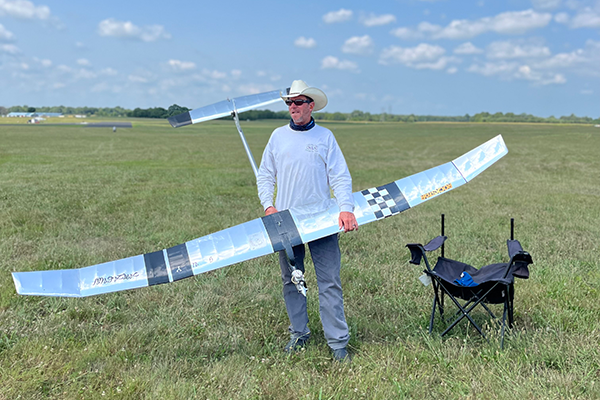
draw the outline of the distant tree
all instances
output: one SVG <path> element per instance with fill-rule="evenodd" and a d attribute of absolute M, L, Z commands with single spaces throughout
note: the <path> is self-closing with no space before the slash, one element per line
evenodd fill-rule
<path fill-rule="evenodd" d="M 4 115 L 8 114 L 8 109 L 2 106 L 0 106 L 0 115 Z"/>
<path fill-rule="evenodd" d="M 167 111 L 167 117 L 169 117 L 180 114 L 186 112 L 190 111 L 190 109 L 186 107 L 182 107 L 176 104 L 174 104 L 170 106 Z"/>
<path fill-rule="evenodd" d="M 28 113 L 34 113 L 36 112 L 36 108 L 34 107 L 28 107 L 27 110 Z"/>

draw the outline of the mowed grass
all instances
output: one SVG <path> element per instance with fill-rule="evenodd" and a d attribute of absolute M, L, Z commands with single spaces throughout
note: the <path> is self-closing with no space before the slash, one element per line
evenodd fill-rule
<path fill-rule="evenodd" d="M 217 121 L 173 130 L 165 121 L 136 120 L 133 129 L 86 128 L 75 126 L 0 126 L 0 399 L 206 399 L 349 399 L 459 398 L 482 399 L 600 399 L 600 250 L 600 129 L 594 127 L 511 124 L 324 124 L 334 131 L 353 175 L 354 191 L 381 185 L 449 161 L 501 133 L 510 153 L 472 182 L 392 218 L 361 227 L 359 231 L 341 236 L 345 308 L 351 331 L 352 364 L 343 366 L 332 362 L 319 319 L 315 276 L 310 264 L 307 269 L 312 341 L 305 351 L 289 358 L 283 352 L 288 326 L 275 254 L 170 284 L 80 299 L 17 296 L 10 272 L 81 267 L 166 248 L 262 216 L 254 178 L 233 122 Z M 418 281 L 422 268 L 410 265 L 406 242 L 425 242 L 439 234 L 440 213 L 446 214 L 447 256 L 476 265 L 505 261 L 510 217 L 516 218 L 516 237 L 534 258 L 530 279 L 516 281 L 515 326 L 500 351 L 497 325 L 485 323 L 484 313 L 474 314 L 485 326 L 490 344 L 464 322 L 441 340 L 442 324 L 437 320 L 433 336 L 427 334 L 432 292 Z M 258 162 L 272 129 L 285 121 L 241 123 Z"/>

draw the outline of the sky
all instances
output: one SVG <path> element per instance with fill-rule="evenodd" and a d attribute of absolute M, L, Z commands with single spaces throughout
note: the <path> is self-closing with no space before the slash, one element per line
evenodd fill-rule
<path fill-rule="evenodd" d="M 107 0 L 92 2 L 65 0 L 0 0 L 0 106 L 72 106 L 141 108 L 165 107 L 176 104 L 194 109 L 229 98 L 289 87 L 295 78 L 326 91 L 330 102 L 324 111 L 434 115 L 473 115 L 480 112 L 527 113 L 542 117 L 572 115 L 600 118 L 600 0 L 475 0 L 301 1 L 203 1 Z M 275 110 L 286 109 L 282 104 L 271 107 Z"/>

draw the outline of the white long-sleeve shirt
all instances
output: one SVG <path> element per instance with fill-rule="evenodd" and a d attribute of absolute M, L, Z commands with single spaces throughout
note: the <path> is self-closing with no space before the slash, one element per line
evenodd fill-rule
<path fill-rule="evenodd" d="M 352 212 L 354 207 L 352 192 L 352 180 L 343 155 L 331 131 L 318 125 L 307 131 L 294 131 L 287 125 L 274 130 L 264 151 L 257 177 L 258 192 L 261 203 L 265 210 L 272 205 L 276 183 L 277 195 L 275 207 L 278 211 L 300 206 L 319 203 L 323 204 L 331 199 L 330 186 L 332 190 L 340 210 Z"/>

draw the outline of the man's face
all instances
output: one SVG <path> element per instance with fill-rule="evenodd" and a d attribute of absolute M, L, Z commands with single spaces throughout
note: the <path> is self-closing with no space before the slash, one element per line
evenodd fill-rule
<path fill-rule="evenodd" d="M 303 103 L 299 106 L 293 103 L 289 107 L 290 115 L 295 124 L 300 125 L 304 125 L 310 122 L 312 110 L 314 109 L 314 101 L 309 103 Z M 302 95 L 291 98 L 290 100 L 309 100 L 306 96 Z"/>

